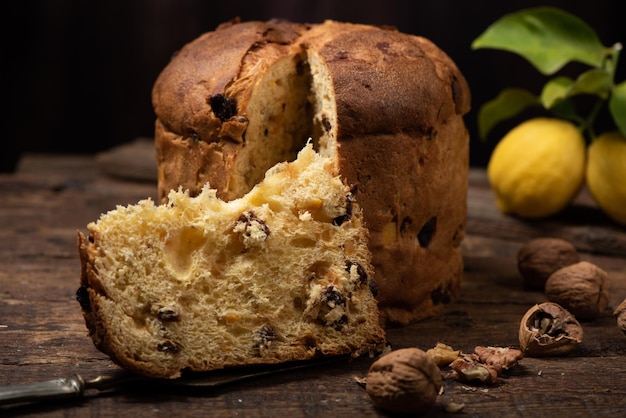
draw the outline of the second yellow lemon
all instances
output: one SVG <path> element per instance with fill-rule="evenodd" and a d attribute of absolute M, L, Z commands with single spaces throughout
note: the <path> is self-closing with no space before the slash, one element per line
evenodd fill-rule
<path fill-rule="evenodd" d="M 493 151 L 487 169 L 489 181 L 495 193 L 497 205 L 503 213 L 512 214 L 527 218 L 537 218 L 550 216 L 563 210 L 574 198 L 583 184 L 585 173 L 585 140 L 575 125 L 567 121 L 553 118 L 534 118 L 520 124 L 504 136 Z"/>
<path fill-rule="evenodd" d="M 626 137 L 618 131 L 602 134 L 589 145 L 587 170 L 586 174 L 588 189 L 600 207 L 613 219 L 617 222 L 626 225 Z"/>

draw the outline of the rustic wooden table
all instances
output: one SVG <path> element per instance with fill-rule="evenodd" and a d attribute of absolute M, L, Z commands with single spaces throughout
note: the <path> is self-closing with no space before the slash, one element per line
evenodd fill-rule
<path fill-rule="evenodd" d="M 525 291 L 516 268 L 515 255 L 523 243 L 534 236 L 559 236 L 572 241 L 582 253 L 582 258 L 595 263 L 608 272 L 612 288 L 609 308 L 601 318 L 583 323 L 585 340 L 575 352 L 565 357 L 540 359 L 524 358 L 519 368 L 493 386 L 467 385 L 445 378 L 444 390 L 430 416 L 449 416 L 444 407 L 449 403 L 462 404 L 461 416 L 623 416 L 626 411 L 626 336 L 619 331 L 611 310 L 626 297 L 626 230 L 606 220 L 583 191 L 575 205 L 556 219 L 530 222 L 503 216 L 496 209 L 483 170 L 471 170 L 468 206 L 468 233 L 463 245 L 465 270 L 462 294 L 438 316 L 403 328 L 388 329 L 388 338 L 395 348 L 415 346 L 427 350 L 440 341 L 469 353 L 478 345 L 516 346 L 519 321 L 529 306 L 547 300 L 542 292 Z M 16 173 L 0 175 L 0 385 L 17 385 L 79 374 L 87 378 L 118 370 L 107 357 L 92 347 L 74 294 L 78 286 L 79 264 L 76 248 L 76 233 L 103 212 L 120 204 L 129 204 L 146 197 L 155 197 L 156 187 L 153 181 L 137 181 L 107 176 L 91 157 L 26 155 Z M 220 388 L 195 390 L 137 383 L 123 390 L 102 392 L 88 391 L 82 399 L 0 406 L 0 416 L 165 416 L 180 415 L 241 416 L 386 416 L 374 407 L 364 389 L 353 378 L 365 376 L 372 359 L 364 359 L 268 376 Z"/>

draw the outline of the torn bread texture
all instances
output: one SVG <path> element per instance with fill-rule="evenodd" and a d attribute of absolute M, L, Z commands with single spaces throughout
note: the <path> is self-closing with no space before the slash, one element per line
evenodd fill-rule
<path fill-rule="evenodd" d="M 347 185 L 330 171 L 331 160 L 318 155 L 309 143 L 294 162 L 278 164 L 268 171 L 264 180 L 243 197 L 227 202 L 218 198 L 215 190 L 206 185 L 195 198 L 186 191 L 171 191 L 165 204 L 157 205 L 149 199 L 126 207 L 119 206 L 88 225 L 89 236 L 79 233 L 79 250 L 82 268 L 78 296 L 90 334 L 96 346 L 124 368 L 150 377 L 175 378 L 184 370 L 205 371 L 235 366 L 276 363 L 342 354 L 358 355 L 382 350 L 385 343 L 384 331 L 380 325 L 367 240 L 361 210 Z"/>
<path fill-rule="evenodd" d="M 315 24 L 301 24 L 284 21 L 229 22 L 185 45 L 164 69 L 154 84 L 152 99 L 157 117 L 155 135 L 160 200 L 167 201 L 170 190 L 181 186 L 195 196 L 208 181 L 224 201 L 239 198 L 261 181 L 266 170 L 277 162 L 292 160 L 310 136 L 317 151 L 331 159 L 334 171 L 356 187 L 355 196 L 363 209 L 375 271 L 381 315 L 386 323 L 405 324 L 434 315 L 459 292 L 463 267 L 460 246 L 465 233 L 469 160 L 469 136 L 462 117 L 470 110 L 470 92 L 465 79 L 452 60 L 428 39 L 387 28 L 332 21 Z"/>

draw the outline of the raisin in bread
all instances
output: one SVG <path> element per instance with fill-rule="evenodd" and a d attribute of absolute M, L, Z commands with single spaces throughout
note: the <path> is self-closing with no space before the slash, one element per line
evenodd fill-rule
<path fill-rule="evenodd" d="M 331 21 L 313 25 L 279 21 L 227 23 L 183 46 L 155 81 L 152 98 L 157 118 L 155 132 L 160 198 L 166 201 L 169 191 L 182 185 L 193 195 L 199 193 L 208 180 L 222 199 L 231 200 L 244 194 L 260 181 L 265 170 L 279 161 L 291 160 L 310 135 L 317 150 L 332 160 L 335 171 L 356 186 L 355 196 L 363 208 L 379 291 L 378 299 L 382 317 L 388 322 L 404 324 L 436 314 L 446 302 L 458 294 L 463 268 L 460 247 L 466 224 L 466 202 L 469 159 L 469 136 L 462 118 L 470 109 L 470 93 L 465 79 L 451 59 L 429 40 L 392 29 Z"/>
<path fill-rule="evenodd" d="M 88 329 L 96 346 L 124 368 L 150 377 L 171 378 L 179 376 L 183 370 L 204 371 L 242 365 L 267 364 L 350 353 L 354 355 L 382 350 L 385 343 L 384 331 L 380 325 L 367 240 L 367 230 L 363 227 L 362 212 L 344 182 L 330 171 L 331 160 L 320 156 L 308 144 L 294 162 L 279 164 L 269 170 L 265 179 L 243 197 L 224 203 L 207 184 L 195 198 L 183 190 L 169 192 L 167 204 L 157 205 L 149 199 L 127 207 L 119 206 L 88 225 L 89 236 L 79 233 L 79 250 L 82 268 L 78 297 Z"/>

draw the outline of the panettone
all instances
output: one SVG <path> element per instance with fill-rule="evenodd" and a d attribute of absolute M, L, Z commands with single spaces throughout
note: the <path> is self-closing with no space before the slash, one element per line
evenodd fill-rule
<path fill-rule="evenodd" d="M 292 160 L 308 138 L 312 136 L 315 149 L 332 160 L 334 171 L 355 187 L 354 196 L 362 206 L 369 237 L 381 314 L 385 322 L 405 324 L 434 314 L 459 291 L 462 272 L 460 245 L 465 232 L 469 137 L 463 119 L 470 106 L 470 93 L 465 79 L 451 59 L 429 40 L 388 28 L 329 21 L 317 24 L 299 24 L 285 21 L 231 22 L 223 25 L 183 46 L 155 81 L 152 99 L 157 118 L 155 133 L 160 199 L 167 202 L 170 190 L 182 187 L 193 195 L 200 193 L 207 181 L 225 201 L 241 197 L 263 178 L 263 173 L 277 162 Z"/>

